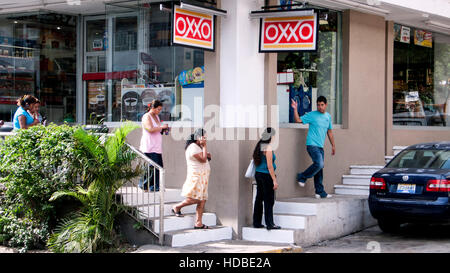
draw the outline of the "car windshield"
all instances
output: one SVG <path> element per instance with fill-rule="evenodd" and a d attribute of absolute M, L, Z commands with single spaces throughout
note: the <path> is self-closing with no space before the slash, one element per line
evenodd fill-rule
<path fill-rule="evenodd" d="M 421 168 L 444 169 L 450 169 L 450 151 L 446 150 L 429 150 L 419 149 L 415 150 L 413 149 L 409 149 L 403 151 L 389 163 L 386 167 L 391 168 Z"/>

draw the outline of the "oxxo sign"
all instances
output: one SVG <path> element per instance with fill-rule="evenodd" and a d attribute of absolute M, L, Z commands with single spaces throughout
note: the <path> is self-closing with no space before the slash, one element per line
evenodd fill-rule
<path fill-rule="evenodd" d="M 317 13 L 306 16 L 285 17 L 261 18 L 260 45 L 260 52 L 300 51 L 306 51 L 304 50 L 312 51 L 317 49 Z"/>
<path fill-rule="evenodd" d="M 213 15 L 182 9 L 176 5 L 174 7 L 174 16 L 172 42 L 180 45 L 196 47 L 209 50 L 214 50 L 214 19 Z"/>

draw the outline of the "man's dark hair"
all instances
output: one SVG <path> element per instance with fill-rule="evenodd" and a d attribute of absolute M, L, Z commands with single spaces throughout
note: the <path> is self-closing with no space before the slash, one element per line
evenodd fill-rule
<path fill-rule="evenodd" d="M 317 103 L 321 102 L 325 102 L 323 103 L 327 104 L 327 100 L 326 97 L 322 96 L 319 96 L 317 99 Z"/>

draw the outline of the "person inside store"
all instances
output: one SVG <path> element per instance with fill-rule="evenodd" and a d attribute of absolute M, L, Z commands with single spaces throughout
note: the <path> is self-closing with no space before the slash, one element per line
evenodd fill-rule
<path fill-rule="evenodd" d="M 172 213 L 179 217 L 184 217 L 180 210 L 186 206 L 197 204 L 196 211 L 196 220 L 194 226 L 195 229 L 207 229 L 210 227 L 202 223 L 202 220 L 205 204 L 208 198 L 208 187 L 210 172 L 210 167 L 209 160 L 211 160 L 211 154 L 207 152 L 206 132 L 202 129 L 197 129 L 194 134 L 191 134 L 186 143 L 185 150 L 185 156 L 187 164 L 187 176 L 182 188 L 181 195 L 185 197 L 186 199 L 172 207 Z"/>
<path fill-rule="evenodd" d="M 4 121 L 2 120 L 0 120 L 0 128 L 4 125 Z"/>
<path fill-rule="evenodd" d="M 273 218 L 273 208 L 275 201 L 275 192 L 278 188 L 277 178 L 275 174 L 276 166 L 275 162 L 276 156 L 271 145 L 276 132 L 273 128 L 269 127 L 264 130 L 264 131 L 253 152 L 253 160 L 256 167 L 255 172 L 255 178 L 257 185 L 257 191 L 254 205 L 253 218 L 253 226 L 256 228 L 263 228 L 262 222 L 263 208 L 266 226 L 267 230 L 276 229 L 280 229 L 280 226 L 275 225 Z"/>
<path fill-rule="evenodd" d="M 17 100 L 18 109 L 16 111 L 14 115 L 13 122 L 14 130 L 22 129 L 26 129 L 33 126 L 40 124 L 40 121 L 29 114 L 28 110 L 33 109 L 34 109 L 34 105 L 38 100 L 37 98 L 31 95 L 25 95 L 23 96 Z"/>
<path fill-rule="evenodd" d="M 159 115 L 162 110 L 162 102 L 158 100 L 153 100 L 147 112 L 143 115 L 142 120 L 142 135 L 140 145 L 140 151 L 144 153 L 147 157 L 160 166 L 163 167 L 162 150 L 162 133 L 169 129 L 167 124 L 162 125 L 160 120 Z M 139 186 L 142 190 L 147 191 L 149 187 L 147 186 L 150 182 L 150 191 L 159 191 L 159 171 L 157 168 L 153 174 L 154 183 L 151 181 L 147 181 L 147 172 L 145 177 L 139 181 Z"/>

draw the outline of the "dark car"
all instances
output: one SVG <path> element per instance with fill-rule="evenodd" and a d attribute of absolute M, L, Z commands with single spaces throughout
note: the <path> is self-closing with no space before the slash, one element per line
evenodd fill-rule
<path fill-rule="evenodd" d="M 450 204 L 449 200 L 450 192 L 450 142 L 436 142 L 434 143 L 426 143 L 409 146 L 394 157 L 384 168 L 373 174 L 370 183 L 370 192 L 368 201 L 370 211 L 373 217 L 376 218 L 381 229 L 386 232 L 393 232 L 398 231 L 401 224 L 406 223 L 450 223 Z"/>

